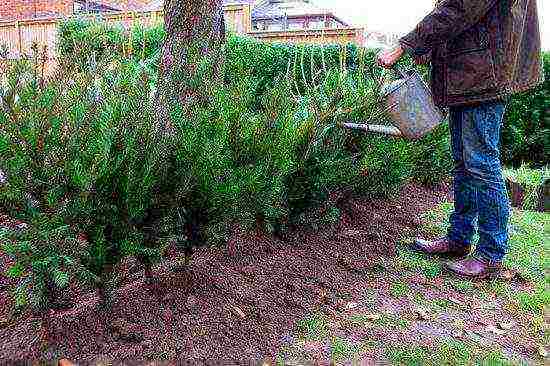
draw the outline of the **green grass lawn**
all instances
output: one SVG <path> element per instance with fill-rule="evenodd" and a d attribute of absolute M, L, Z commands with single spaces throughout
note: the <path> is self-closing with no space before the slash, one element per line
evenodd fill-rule
<path fill-rule="evenodd" d="M 516 299 L 519 305 L 524 310 L 542 314 L 543 307 L 550 304 L 550 291 L 548 290 L 550 282 L 550 214 L 530 211 L 514 210 L 509 225 L 510 249 L 504 263 L 507 268 L 518 271 L 519 275 L 534 284 L 535 289 L 533 293 L 520 292 L 516 293 L 508 293 L 506 282 L 497 280 L 489 283 L 493 290 L 503 296 L 509 295 Z M 445 203 L 437 209 L 425 214 L 425 227 L 428 232 L 444 235 L 448 226 L 446 219 L 452 210 L 452 203 Z M 437 263 L 419 254 L 407 253 L 403 254 L 413 267 L 415 266 L 426 274 L 437 273 L 438 267 Z M 466 288 L 472 288 L 468 281 L 458 281 L 453 285 Z M 478 239 L 476 234 L 474 244 Z"/>
<path fill-rule="evenodd" d="M 441 261 L 409 250 L 410 238 L 399 243 L 397 258 L 388 269 L 376 279 L 387 284 L 386 291 L 371 285 L 372 278 L 364 280 L 370 294 L 363 299 L 352 299 L 363 307 L 364 312 L 314 313 L 297 324 L 296 337 L 301 341 L 287 346 L 281 359 L 288 359 L 289 355 L 296 354 L 304 361 L 296 364 L 307 364 L 308 360 L 302 347 L 303 342 L 315 342 L 323 347 L 334 364 L 360 364 L 427 365 L 470 365 L 489 366 L 512 365 L 547 365 L 544 346 L 550 344 L 550 327 L 546 318 L 550 301 L 550 214 L 527 211 L 514 210 L 509 227 L 510 239 L 510 250 L 504 265 L 516 276 L 478 282 L 459 279 L 443 271 Z M 423 215 L 423 232 L 438 236 L 446 233 L 448 216 L 452 209 L 452 203 L 445 203 Z M 428 329 L 435 334 L 427 340 L 417 335 L 419 327 Z M 493 324 L 472 326 L 472 320 L 486 319 Z M 387 313 L 382 306 L 390 300 L 395 311 Z M 413 280 L 419 273 L 425 279 L 420 282 Z M 445 330 L 444 335 L 436 335 L 441 328 Z"/>

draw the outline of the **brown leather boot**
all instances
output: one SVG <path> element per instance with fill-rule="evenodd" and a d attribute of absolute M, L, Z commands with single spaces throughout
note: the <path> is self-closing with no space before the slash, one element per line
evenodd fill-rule
<path fill-rule="evenodd" d="M 413 246 L 415 250 L 422 252 L 426 254 L 431 254 L 440 255 L 452 258 L 458 258 L 467 256 L 470 253 L 471 247 L 470 245 L 462 245 L 447 238 L 443 238 L 431 241 L 420 239 L 416 240 Z"/>
<path fill-rule="evenodd" d="M 467 258 L 449 262 L 443 265 L 446 269 L 462 277 L 466 277 L 472 279 L 482 279 L 494 277 L 498 275 L 502 268 L 502 262 L 493 262 L 475 255 L 474 257 Z"/>

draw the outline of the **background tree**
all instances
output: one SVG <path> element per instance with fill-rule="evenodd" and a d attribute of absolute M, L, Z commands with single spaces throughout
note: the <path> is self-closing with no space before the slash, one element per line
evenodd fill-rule
<path fill-rule="evenodd" d="M 177 141 L 166 144 L 166 139 L 178 140 L 176 130 L 178 125 L 189 123 L 195 120 L 200 109 L 211 104 L 213 92 L 221 87 L 224 58 L 225 25 L 222 0 L 166 0 L 164 7 L 164 13 L 166 34 L 160 60 L 155 109 L 156 109 L 157 127 L 154 139 L 164 139 L 162 146 L 177 146 Z M 198 213 L 191 209 L 186 211 L 185 224 L 179 220 L 179 228 L 183 223 L 186 237 L 184 248 L 185 264 L 190 260 L 193 245 L 200 241 L 197 217 Z M 159 154 L 160 160 L 166 162 L 169 158 L 170 151 L 164 151 Z M 172 176 L 169 171 L 157 173 Z M 177 215 L 181 219 L 180 210 Z"/>
<path fill-rule="evenodd" d="M 223 43 L 225 39 L 225 27 L 222 0 L 167 0 L 164 6 L 166 36 L 161 56 L 157 94 L 157 116 L 161 125 L 170 130 L 173 125 L 173 114 L 179 111 L 184 112 L 184 116 L 192 118 L 192 113 L 197 103 L 207 103 L 209 92 L 208 87 L 212 78 L 216 79 L 221 77 L 221 67 L 223 63 Z"/>

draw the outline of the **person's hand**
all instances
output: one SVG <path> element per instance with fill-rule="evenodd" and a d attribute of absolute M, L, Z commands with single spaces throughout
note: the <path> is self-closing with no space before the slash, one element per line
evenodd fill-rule
<path fill-rule="evenodd" d="M 413 59 L 416 65 L 426 65 L 430 63 L 431 61 L 431 53 L 427 53 L 427 54 L 420 56 L 414 56 Z"/>
<path fill-rule="evenodd" d="M 387 68 L 393 67 L 396 62 L 400 59 L 404 52 L 403 48 L 400 46 L 396 46 L 396 47 L 386 50 L 380 52 L 377 57 L 377 61 L 380 66 Z"/>

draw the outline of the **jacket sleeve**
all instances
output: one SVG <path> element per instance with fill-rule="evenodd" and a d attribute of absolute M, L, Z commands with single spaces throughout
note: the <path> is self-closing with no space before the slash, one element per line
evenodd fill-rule
<path fill-rule="evenodd" d="M 414 30 L 399 40 L 400 45 L 413 56 L 421 56 L 428 53 L 436 46 L 452 39 L 480 21 L 496 3 L 502 0 L 441 0 L 432 12 L 428 15 L 418 24 Z"/>

